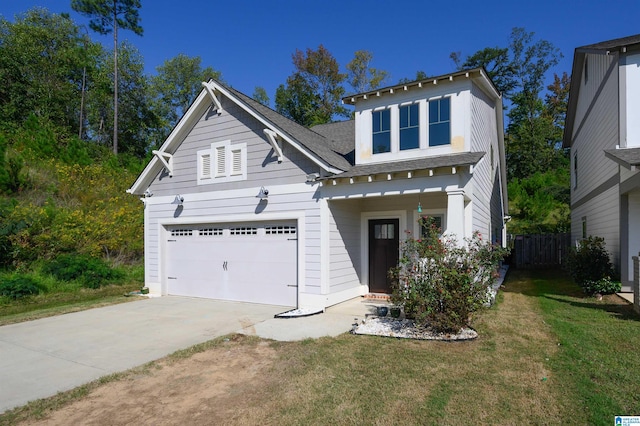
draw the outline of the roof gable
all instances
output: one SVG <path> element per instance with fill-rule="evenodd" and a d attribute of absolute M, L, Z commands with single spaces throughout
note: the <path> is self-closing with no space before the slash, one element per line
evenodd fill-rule
<path fill-rule="evenodd" d="M 234 89 L 229 88 L 211 79 L 174 128 L 161 147 L 147 165 L 127 193 L 142 195 L 151 184 L 160 171 L 170 162 L 171 155 L 175 153 L 198 120 L 213 105 L 218 113 L 223 113 L 219 103 L 211 93 L 221 94 L 242 108 L 272 131 L 294 147 L 329 173 L 339 173 L 350 168 L 351 164 L 344 158 L 332 150 L 325 137 L 298 124 Z"/>
<path fill-rule="evenodd" d="M 580 95 L 581 85 L 579 83 L 584 72 L 585 60 L 587 54 L 599 54 L 608 55 L 614 52 L 626 53 L 628 49 L 636 50 L 640 49 L 640 34 L 638 34 L 582 46 L 575 49 L 574 54 L 571 73 L 571 83 L 565 122 L 563 138 L 563 148 L 570 148 L 572 143 L 572 137 L 577 106 Z"/>

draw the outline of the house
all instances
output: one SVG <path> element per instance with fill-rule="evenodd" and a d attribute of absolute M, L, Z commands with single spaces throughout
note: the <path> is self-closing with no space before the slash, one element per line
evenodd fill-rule
<path fill-rule="evenodd" d="M 577 241 L 590 235 L 603 237 L 616 269 L 619 273 L 623 287 L 630 286 L 633 280 L 633 266 L 632 257 L 640 253 L 640 34 L 576 48 L 574 53 L 569 100 L 565 126 L 563 146 L 571 149 L 571 200 L 572 238 Z"/>
<path fill-rule="evenodd" d="M 365 294 L 390 292 L 387 269 L 398 264 L 399 242 L 408 235 L 404 231 L 420 234 L 418 220 L 421 215 L 433 216 L 447 233 L 456 235 L 460 241 L 476 230 L 497 243 L 505 240 L 504 218 L 507 204 L 501 97 L 483 69 L 475 69 L 389 87 L 344 98 L 343 103 L 355 106 L 355 120 L 304 128 L 234 89 L 212 80 L 202 84 L 204 88 L 128 192 L 142 197 L 144 203 L 145 283 L 154 295 L 181 295 L 319 309 Z"/>

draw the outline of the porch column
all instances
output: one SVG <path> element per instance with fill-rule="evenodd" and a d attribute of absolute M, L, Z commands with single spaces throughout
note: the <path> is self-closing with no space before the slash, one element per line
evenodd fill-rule
<path fill-rule="evenodd" d="M 464 202 L 465 198 L 463 189 L 456 189 L 458 190 L 447 191 L 448 200 L 447 207 L 447 234 L 451 234 L 455 236 L 459 244 L 462 244 L 465 237 L 465 217 L 464 213 L 465 209 Z"/>

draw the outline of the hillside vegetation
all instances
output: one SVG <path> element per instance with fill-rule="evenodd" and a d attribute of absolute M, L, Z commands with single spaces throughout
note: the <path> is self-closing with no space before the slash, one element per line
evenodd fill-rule
<path fill-rule="evenodd" d="M 142 168 L 143 160 L 121 154 L 114 156 L 108 148 L 60 132 L 46 120 L 32 116 L 18 129 L 0 131 L 0 264 L 4 270 L 0 274 L 0 294 L 6 302 L 41 293 L 73 293 L 80 289 L 95 289 L 111 283 L 135 282 L 138 288 L 142 283 L 143 227 L 143 206 L 137 198 L 125 192 Z"/>

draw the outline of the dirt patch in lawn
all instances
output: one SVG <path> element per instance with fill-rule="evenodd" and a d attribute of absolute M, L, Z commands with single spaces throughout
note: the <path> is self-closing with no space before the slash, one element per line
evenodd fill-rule
<path fill-rule="evenodd" d="M 263 386 L 264 376 L 262 372 L 274 362 L 276 351 L 265 341 L 247 345 L 245 336 L 236 337 L 215 347 L 187 358 L 161 360 L 145 371 L 99 387 L 87 396 L 59 410 L 48 413 L 45 419 L 24 423 L 36 425 L 58 425 L 81 424 L 89 425 L 170 424 L 225 424 L 237 414 L 239 406 L 250 405 L 252 390 Z"/>

